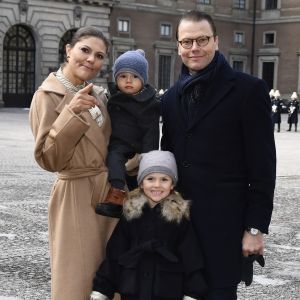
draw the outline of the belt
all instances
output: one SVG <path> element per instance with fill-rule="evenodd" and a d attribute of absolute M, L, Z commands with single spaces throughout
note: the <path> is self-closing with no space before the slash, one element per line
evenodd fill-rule
<path fill-rule="evenodd" d="M 142 254 L 147 253 L 156 253 L 168 260 L 168 261 L 173 262 L 178 262 L 178 258 L 169 250 L 157 240 L 150 240 L 133 248 L 124 254 L 120 256 L 118 262 L 122 265 L 126 267 L 135 266 Z"/>
<path fill-rule="evenodd" d="M 58 179 L 63 180 L 72 180 L 77 179 L 84 178 L 88 177 L 88 179 L 93 187 L 91 203 L 96 208 L 96 204 L 100 201 L 99 197 L 104 196 L 100 194 L 100 192 L 102 187 L 100 184 L 96 184 L 95 180 L 95 176 L 96 176 L 102 173 L 105 173 L 107 178 L 107 168 L 108 167 L 105 166 L 98 168 L 81 168 L 66 170 L 62 171 L 58 173 Z"/>
<path fill-rule="evenodd" d="M 81 168 L 66 170 L 62 171 L 58 173 L 58 178 L 62 180 L 69 180 L 87 177 L 90 177 L 95 176 L 107 171 L 107 167 L 103 166 L 104 167 L 96 168 Z"/>

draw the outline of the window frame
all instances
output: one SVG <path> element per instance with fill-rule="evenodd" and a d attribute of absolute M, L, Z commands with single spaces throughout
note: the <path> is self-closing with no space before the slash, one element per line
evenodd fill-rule
<path fill-rule="evenodd" d="M 199 4 L 206 5 L 211 5 L 211 0 L 197 0 L 198 5 Z"/>
<path fill-rule="evenodd" d="M 265 10 L 274 10 L 278 9 L 278 4 L 279 4 L 278 2 L 280 1 L 276 0 L 265 0 Z"/>
<path fill-rule="evenodd" d="M 275 46 L 276 44 L 276 32 L 274 31 L 267 31 L 263 32 L 263 45 L 266 46 Z M 267 38 L 265 37 L 269 34 L 273 34 L 274 42 L 272 43 L 268 43 L 266 42 Z"/>
<path fill-rule="evenodd" d="M 125 33 L 129 34 L 131 27 L 130 29 L 131 24 L 130 19 L 126 18 L 118 18 L 117 21 L 117 29 L 118 33 Z M 127 23 L 128 28 L 126 29 L 128 30 L 121 30 L 119 29 L 123 29 L 125 23 Z M 121 27 L 120 25 L 121 23 Z"/>
<path fill-rule="evenodd" d="M 160 37 L 165 38 L 171 38 L 172 36 L 172 24 L 168 22 L 162 22 L 161 21 L 159 30 L 160 34 Z M 169 28 L 169 34 L 163 34 L 163 28 Z"/>
<path fill-rule="evenodd" d="M 232 68 L 237 71 L 240 72 L 245 72 L 245 61 L 243 60 L 236 59 L 232 60 Z M 235 67 L 234 69 L 234 64 L 236 63 L 240 63 L 242 67 L 243 68 L 236 69 Z"/>
<path fill-rule="evenodd" d="M 245 32 L 241 31 L 234 31 L 234 35 L 233 40 L 235 45 L 245 45 Z M 241 41 L 237 41 L 239 40 L 235 38 L 239 35 L 241 36 Z"/>
<path fill-rule="evenodd" d="M 246 0 L 234 0 L 233 4 L 233 8 L 235 9 L 239 9 L 244 10 L 246 9 Z"/>

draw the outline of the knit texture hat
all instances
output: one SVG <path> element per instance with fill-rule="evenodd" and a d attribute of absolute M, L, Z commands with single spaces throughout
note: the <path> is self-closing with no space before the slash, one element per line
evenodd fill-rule
<path fill-rule="evenodd" d="M 141 157 L 137 179 L 138 186 L 146 176 L 152 173 L 162 173 L 168 175 L 172 178 L 174 186 L 176 185 L 178 178 L 177 171 L 177 167 L 174 155 L 171 152 L 167 151 L 154 150 L 147 153 L 141 154 Z"/>
<path fill-rule="evenodd" d="M 134 74 L 140 78 L 144 86 L 147 83 L 148 79 L 148 62 L 145 57 L 145 52 L 141 49 L 137 49 L 139 50 L 131 50 L 124 53 L 117 58 L 114 64 L 113 69 L 113 75 L 115 82 L 118 75 L 123 72 L 129 72 Z"/>

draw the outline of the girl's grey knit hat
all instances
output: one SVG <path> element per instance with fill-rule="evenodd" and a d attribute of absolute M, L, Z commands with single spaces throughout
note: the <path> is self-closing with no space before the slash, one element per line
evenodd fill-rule
<path fill-rule="evenodd" d="M 124 53 L 117 58 L 113 66 L 113 75 L 115 82 L 118 75 L 123 72 L 129 72 L 134 74 L 139 77 L 143 84 L 144 85 L 147 83 L 148 79 L 148 62 L 145 57 L 145 52 L 141 49 L 137 49 L 139 50 L 131 50 Z"/>
<path fill-rule="evenodd" d="M 177 184 L 178 178 L 177 167 L 174 155 L 168 151 L 154 150 L 147 153 L 141 154 L 141 157 L 137 179 L 138 186 L 146 176 L 152 173 L 162 173 L 168 175 L 172 178 L 174 186 Z"/>

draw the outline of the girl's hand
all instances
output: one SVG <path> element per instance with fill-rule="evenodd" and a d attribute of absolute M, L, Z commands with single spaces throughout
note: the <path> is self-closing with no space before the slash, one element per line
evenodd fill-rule
<path fill-rule="evenodd" d="M 96 98 L 90 95 L 91 90 L 92 92 L 93 84 L 91 83 L 76 93 L 69 104 L 69 108 L 72 109 L 75 114 L 79 114 L 84 111 L 86 111 L 91 108 L 98 104 L 98 102 Z"/>
<path fill-rule="evenodd" d="M 108 300 L 108 297 L 107 297 L 99 292 L 95 291 L 92 291 L 91 295 L 90 296 L 90 300 Z"/>

